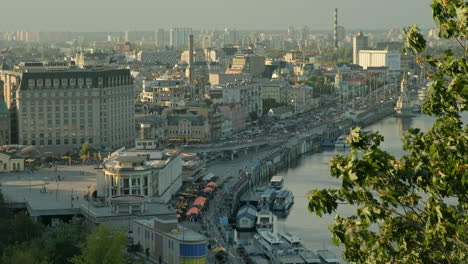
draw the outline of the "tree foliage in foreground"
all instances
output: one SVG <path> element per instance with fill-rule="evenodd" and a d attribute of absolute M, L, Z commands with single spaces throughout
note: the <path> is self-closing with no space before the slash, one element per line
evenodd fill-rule
<path fill-rule="evenodd" d="M 467 263 L 468 255 L 468 125 L 462 123 L 460 114 L 467 111 L 468 89 L 467 39 L 468 35 L 468 3 L 463 0 L 435 0 L 432 5 L 433 17 L 439 29 L 441 38 L 457 41 L 463 51 L 461 56 L 456 56 L 449 50 L 440 57 L 423 55 L 427 44 L 416 25 L 405 29 L 407 48 L 418 55 L 419 62 L 430 72 L 429 79 L 428 96 L 424 103 L 423 112 L 438 118 L 429 132 L 424 133 L 417 129 L 410 129 L 403 139 L 403 147 L 406 153 L 402 158 L 396 158 L 378 147 L 384 138 L 377 133 L 366 135 L 361 134 L 359 128 L 352 130 L 348 139 L 352 152 L 346 156 L 338 156 L 331 160 L 331 175 L 342 180 L 341 189 L 312 190 L 309 194 L 309 209 L 319 215 L 334 213 L 340 204 L 344 203 L 353 205 L 357 208 L 355 214 L 349 217 L 336 216 L 333 224 L 330 228 L 335 244 L 343 244 L 343 255 L 346 260 L 358 263 Z"/>
<path fill-rule="evenodd" d="M 41 245 L 43 248 L 49 259 L 50 263 L 57 264 L 63 264 L 70 263 L 71 258 L 81 253 L 79 245 L 85 241 L 87 233 L 87 229 L 84 220 L 80 218 L 74 218 L 68 223 L 61 223 L 55 226 L 47 228 L 42 235 L 41 239 Z"/>
<path fill-rule="evenodd" d="M 82 245 L 82 255 L 76 256 L 72 258 L 72 263 L 77 264 L 115 264 L 124 263 L 126 259 L 125 248 L 127 244 L 127 240 L 125 232 L 121 230 L 119 231 L 115 231 L 104 225 L 99 225 L 92 233 L 87 236 L 86 243 Z"/>

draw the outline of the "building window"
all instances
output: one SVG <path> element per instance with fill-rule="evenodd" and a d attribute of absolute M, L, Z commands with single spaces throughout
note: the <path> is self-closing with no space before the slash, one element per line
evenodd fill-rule
<path fill-rule="evenodd" d="M 60 139 L 56 139 L 56 144 L 59 145 L 61 144 Z"/>

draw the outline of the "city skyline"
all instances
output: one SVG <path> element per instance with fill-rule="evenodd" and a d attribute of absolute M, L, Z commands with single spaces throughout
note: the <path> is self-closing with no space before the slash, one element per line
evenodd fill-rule
<path fill-rule="evenodd" d="M 308 26 L 311 30 L 333 30 L 333 14 L 334 8 L 339 8 L 339 24 L 349 30 L 371 30 L 403 27 L 412 24 L 417 24 L 424 28 L 429 28 L 434 26 L 429 10 L 429 0 L 417 1 L 410 1 L 398 0 L 394 1 L 374 0 L 351 1 L 347 2 L 335 0 L 325 2 L 298 0 L 286 5 L 277 0 L 250 2 L 246 0 L 240 0 L 233 2 L 223 2 L 211 0 L 205 0 L 201 2 L 183 1 L 162 4 L 154 1 L 140 0 L 130 6 L 122 0 L 113 1 L 111 6 L 106 2 L 94 2 L 90 0 L 81 0 L 81 5 L 73 7 L 68 3 L 56 0 L 40 1 L 30 1 L 26 7 L 23 3 L 9 2 L 10 8 L 21 10 L 23 16 L 19 21 L 14 12 L 5 12 L 0 19 L 0 31 L 17 30 L 44 31 L 64 31 L 87 32 L 139 30 L 154 30 L 158 28 L 185 27 L 190 27 L 194 29 L 222 29 L 227 27 L 242 30 L 274 30 L 285 29 L 290 25 L 298 27 L 304 25 Z M 396 15 L 400 18 L 396 22 Z"/>

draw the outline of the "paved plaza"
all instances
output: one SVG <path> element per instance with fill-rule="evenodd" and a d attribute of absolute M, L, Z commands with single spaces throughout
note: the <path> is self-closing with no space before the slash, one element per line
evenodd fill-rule
<path fill-rule="evenodd" d="M 80 205 L 88 202 L 83 197 L 88 194 L 88 190 L 92 191 L 95 187 L 96 181 L 96 175 L 102 171 L 95 168 L 95 165 L 87 165 L 83 166 L 77 165 L 71 166 L 59 166 L 56 168 L 50 168 L 13 173 L 1 174 L 0 177 L 1 190 L 6 200 L 14 206 L 19 207 L 27 206 L 32 216 L 39 215 L 53 215 L 60 214 L 60 210 L 66 214 L 70 213 L 70 210 L 79 210 Z"/>

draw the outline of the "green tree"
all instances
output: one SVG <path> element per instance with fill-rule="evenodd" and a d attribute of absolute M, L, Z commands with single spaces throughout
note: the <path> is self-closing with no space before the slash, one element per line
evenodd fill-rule
<path fill-rule="evenodd" d="M 104 225 L 100 225 L 90 234 L 86 237 L 86 243 L 81 246 L 82 254 L 71 259 L 71 262 L 75 264 L 116 264 L 123 263 L 125 259 L 125 247 L 127 244 L 126 234 L 123 230 L 115 231 Z"/>
<path fill-rule="evenodd" d="M 249 116 L 251 121 L 255 121 L 258 120 L 258 116 L 257 112 L 253 111 L 249 113 Z"/>
<path fill-rule="evenodd" d="M 88 142 L 86 142 L 82 144 L 79 154 L 82 158 L 87 156 L 91 150 L 91 148 Z"/>
<path fill-rule="evenodd" d="M 50 263 L 62 264 L 63 263 L 70 263 L 70 259 L 75 256 L 80 254 L 81 252 L 79 245 L 85 241 L 86 237 L 86 226 L 81 218 L 75 218 L 69 223 L 62 223 L 53 227 L 47 228 L 41 237 L 42 245 L 49 258 Z"/>
<path fill-rule="evenodd" d="M 423 107 L 423 112 L 437 118 L 432 128 L 425 133 L 417 129 L 410 129 L 403 139 L 403 147 L 406 154 L 399 159 L 380 149 L 379 145 L 384 138 L 378 133 L 363 136 L 359 128 L 352 130 L 348 140 L 352 152 L 346 156 L 338 156 L 331 160 L 331 175 L 342 180 L 341 189 L 332 189 L 314 190 L 309 193 L 309 209 L 319 215 L 335 212 L 339 204 L 346 203 L 357 207 L 355 214 L 348 217 L 337 216 L 330 228 L 334 242 L 343 245 L 343 257 L 347 260 L 356 263 L 467 263 L 468 255 L 468 197 L 467 193 L 468 177 L 468 126 L 461 121 L 460 114 L 467 111 L 468 89 L 467 39 L 468 35 L 468 9 L 467 2 L 463 0 L 434 0 L 432 6 L 434 19 L 440 31 L 439 37 L 458 42 L 463 55 L 457 58 L 449 49 L 442 57 L 428 56 L 425 52 L 426 42 L 416 25 L 405 29 L 407 50 L 418 54 L 418 61 L 430 71 L 429 93 Z"/>
<path fill-rule="evenodd" d="M 20 212 L 15 215 L 10 212 L 8 208 L 5 200 L 3 195 L 0 190 L 0 255 L 3 255 L 5 249 L 9 246 L 19 243 L 27 242 L 41 236 L 44 227 L 41 223 L 36 222 L 23 212 Z"/>
<path fill-rule="evenodd" d="M 207 106 L 208 107 L 212 105 L 213 103 L 214 102 L 210 99 L 206 98 L 204 101 L 206 107 Z"/>
<path fill-rule="evenodd" d="M 26 242 L 19 244 L 13 244 L 6 248 L 2 255 L 0 259 L 0 263 L 7 264 L 26 264 L 24 263 L 33 264 L 46 264 L 50 263 L 42 249 L 39 245 L 40 241 L 35 240 L 33 241 Z"/>

